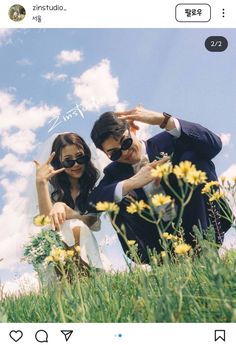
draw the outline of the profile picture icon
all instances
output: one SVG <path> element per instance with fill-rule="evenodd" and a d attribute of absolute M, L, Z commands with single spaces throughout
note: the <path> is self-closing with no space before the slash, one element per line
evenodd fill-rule
<path fill-rule="evenodd" d="M 11 20 L 15 21 L 19 21 L 23 20 L 26 14 L 26 10 L 25 9 L 22 5 L 16 4 L 11 6 L 8 13 Z"/>

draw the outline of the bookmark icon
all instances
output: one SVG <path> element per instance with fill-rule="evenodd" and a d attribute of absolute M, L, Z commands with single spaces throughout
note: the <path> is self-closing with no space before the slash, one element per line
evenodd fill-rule
<path fill-rule="evenodd" d="M 66 343 L 68 341 L 71 336 L 73 332 L 73 330 L 61 330 L 61 332 L 65 337 Z"/>

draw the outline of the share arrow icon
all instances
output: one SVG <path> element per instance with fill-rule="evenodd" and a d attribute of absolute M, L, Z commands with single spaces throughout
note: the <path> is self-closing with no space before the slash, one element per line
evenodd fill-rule
<path fill-rule="evenodd" d="M 71 336 L 73 332 L 73 330 L 61 330 L 61 332 L 65 337 L 66 343 L 68 341 Z"/>

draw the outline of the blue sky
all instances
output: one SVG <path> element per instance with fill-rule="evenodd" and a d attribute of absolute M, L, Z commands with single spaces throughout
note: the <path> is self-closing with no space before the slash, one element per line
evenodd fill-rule
<path fill-rule="evenodd" d="M 140 103 L 149 109 L 166 112 L 183 119 L 200 123 L 220 135 L 224 143 L 223 151 L 214 160 L 219 174 L 236 175 L 235 141 L 236 123 L 236 37 L 234 29 L 134 29 L 130 30 L 122 29 L 64 29 L 18 30 L 0 29 L 0 52 L 1 56 L 0 73 L 0 141 L 1 145 L 0 160 L 1 193 L 0 200 L 1 209 L 0 222 L 2 231 L 0 235 L 3 248 L 0 254 L 5 259 L 1 263 L 1 279 L 8 280 L 17 272 L 21 274 L 28 271 L 28 267 L 19 263 L 20 251 L 20 231 L 8 217 L 14 214 L 24 195 L 27 182 L 32 174 L 32 160 L 35 156 L 40 143 L 45 141 L 53 132 L 76 131 L 88 141 L 92 125 L 99 114 L 107 110 L 130 108 Z M 62 117 L 76 104 L 83 106 L 84 119 L 78 116 L 60 124 L 55 131 L 48 133 L 50 120 L 54 116 Z M 229 44 L 226 52 L 216 53 L 207 51 L 204 44 L 207 36 L 225 36 Z M 113 244 L 107 252 L 118 264 L 121 253 L 117 244 Z M 144 138 L 162 130 L 143 126 L 139 135 Z M 98 156 L 99 167 L 107 163 L 103 156 Z M 105 224 L 107 235 L 112 236 L 112 230 Z M 2 230 L 6 227 L 10 229 L 9 234 Z M 102 233 L 98 239 L 102 241 Z"/>

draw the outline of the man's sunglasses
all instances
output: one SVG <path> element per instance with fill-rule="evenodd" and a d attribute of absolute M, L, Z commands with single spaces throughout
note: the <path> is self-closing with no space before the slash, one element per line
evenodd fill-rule
<path fill-rule="evenodd" d="M 128 130 L 129 136 L 122 141 L 120 149 L 113 150 L 110 156 L 110 158 L 112 161 L 116 161 L 117 160 L 121 157 L 122 153 L 122 151 L 128 150 L 132 145 L 133 143 L 133 139 L 131 137 L 130 131 L 128 127 Z"/>
<path fill-rule="evenodd" d="M 73 160 L 74 159 L 67 159 L 65 160 L 61 163 L 64 168 L 70 168 L 74 166 L 76 164 L 74 163 L 81 164 L 85 164 L 89 162 L 90 158 L 88 155 L 82 155 L 84 156 L 79 156 L 79 157 Z"/>

